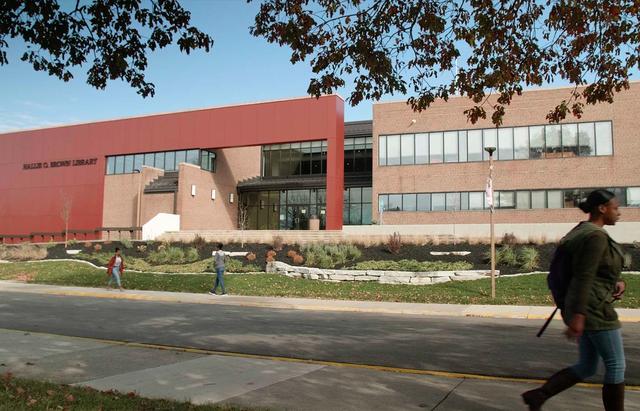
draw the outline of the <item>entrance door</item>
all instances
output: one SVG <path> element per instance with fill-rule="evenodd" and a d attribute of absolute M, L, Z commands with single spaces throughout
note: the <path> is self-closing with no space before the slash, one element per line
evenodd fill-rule
<path fill-rule="evenodd" d="M 287 206 L 286 219 L 286 229 L 295 230 L 307 230 L 308 228 L 309 211 L 307 206 Z"/>

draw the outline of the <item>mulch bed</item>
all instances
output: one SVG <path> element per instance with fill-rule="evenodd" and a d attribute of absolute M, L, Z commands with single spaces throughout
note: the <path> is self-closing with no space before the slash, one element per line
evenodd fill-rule
<path fill-rule="evenodd" d="M 420 261 L 465 261 L 471 263 L 474 269 L 490 269 L 490 264 L 487 260 L 487 256 L 490 250 L 490 245 L 461 243 L 455 245 L 451 244 L 429 245 L 403 245 L 400 249 L 398 255 L 388 252 L 385 245 L 366 247 L 359 246 L 363 256 L 354 262 L 376 260 L 391 260 L 414 259 Z M 113 253 L 116 247 L 119 247 L 124 255 L 140 258 L 144 258 L 149 252 L 156 250 L 163 243 L 157 242 L 133 242 L 133 248 L 127 248 L 117 241 L 101 243 L 101 252 Z M 243 251 L 255 253 L 257 259 L 251 263 L 260 265 L 264 271 L 266 265 L 265 258 L 267 252 L 274 247 L 270 244 L 247 243 L 243 245 L 237 244 L 225 244 L 224 251 Z M 543 245 L 528 245 L 536 248 L 539 253 L 539 269 L 545 272 L 548 268 L 555 248 L 555 244 L 545 244 Z M 640 271 L 640 248 L 631 244 L 625 244 L 624 249 L 632 255 L 632 266 L 629 271 Z M 48 248 L 48 258 L 70 258 L 62 244 Z M 196 244 L 202 259 L 209 258 L 216 247 L 216 243 L 201 243 Z M 292 264 L 291 259 L 286 255 L 291 250 L 299 251 L 299 247 L 284 245 L 282 250 L 277 251 L 276 260 Z M 470 255 L 464 256 L 449 255 L 439 256 L 431 255 L 430 251 L 471 251 Z M 87 248 L 82 242 L 69 247 L 69 249 L 82 249 L 83 253 L 90 254 L 94 252 L 93 243 Z M 502 274 L 513 274 L 523 271 L 517 267 L 497 266 Z M 193 243 L 171 243 L 171 246 L 179 247 L 185 249 L 194 247 Z M 142 244 L 146 245 L 146 250 L 142 251 L 137 247 Z M 246 263 L 247 259 L 237 258 Z M 518 244 L 516 248 L 524 246 Z"/>

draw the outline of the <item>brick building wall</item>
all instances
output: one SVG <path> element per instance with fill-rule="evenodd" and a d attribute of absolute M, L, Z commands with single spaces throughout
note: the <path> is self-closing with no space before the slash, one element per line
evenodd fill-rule
<path fill-rule="evenodd" d="M 630 186 L 640 186 L 639 160 L 640 154 L 640 97 L 640 83 L 634 82 L 629 90 L 616 94 L 614 104 L 605 103 L 586 107 L 582 119 L 568 118 L 562 123 L 597 121 L 612 121 L 613 139 L 613 156 L 496 161 L 494 173 L 494 190 L 522 190 Z M 379 193 L 404 193 L 468 191 L 484 191 L 488 170 L 488 162 L 450 163 L 423 165 L 378 166 L 379 135 L 385 135 L 487 128 L 493 128 L 490 120 L 481 120 L 476 125 L 468 124 L 463 112 L 473 105 L 467 98 L 455 97 L 446 102 L 440 101 L 421 113 L 415 113 L 403 102 L 382 103 L 373 105 L 373 202 L 377 205 Z M 529 90 L 516 97 L 506 111 L 503 127 L 540 125 L 549 124 L 545 119 L 547 112 L 569 96 L 570 88 Z M 474 211 L 438 212 L 398 212 L 390 211 L 383 214 L 384 224 L 483 223 L 486 219 L 486 213 Z M 496 210 L 497 222 L 518 223 L 542 221 L 569 221 L 581 218 L 581 212 L 569 209 L 547 209 L 543 210 Z M 623 220 L 640 221 L 640 209 L 628 208 L 623 211 Z M 373 220 L 379 220 L 378 206 L 373 206 Z M 489 110 L 493 103 L 491 98 L 485 107 Z"/>

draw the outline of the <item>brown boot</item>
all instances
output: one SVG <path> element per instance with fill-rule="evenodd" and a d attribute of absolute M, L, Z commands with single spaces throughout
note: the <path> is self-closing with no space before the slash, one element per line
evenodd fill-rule
<path fill-rule="evenodd" d="M 522 394 L 523 401 L 529 406 L 529 411 L 539 411 L 544 402 L 553 396 L 571 387 L 580 381 L 580 380 L 569 367 L 556 373 L 540 388 L 528 391 Z"/>
<path fill-rule="evenodd" d="M 624 400 L 625 382 L 617 384 L 604 384 L 602 390 L 602 397 L 605 411 L 624 411 Z"/>

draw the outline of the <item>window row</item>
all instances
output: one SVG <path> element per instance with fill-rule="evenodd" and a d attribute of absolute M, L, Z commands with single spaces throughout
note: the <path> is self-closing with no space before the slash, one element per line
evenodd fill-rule
<path fill-rule="evenodd" d="M 448 192 L 446 193 L 419 193 L 397 194 L 379 194 L 379 211 L 446 211 L 469 210 L 481 210 L 488 209 L 485 192 Z M 518 209 L 573 208 L 578 206 L 594 188 L 586 189 L 534 190 L 494 191 L 494 207 L 504 209 Z M 622 207 L 640 207 L 640 187 L 633 187 L 621 188 L 607 188 L 614 192 Z"/>
<path fill-rule="evenodd" d="M 262 146 L 262 176 L 267 177 L 283 177 L 305 175 L 318 175 L 326 173 L 327 163 L 327 141 L 315 141 L 311 142 L 292 143 Z"/>
<path fill-rule="evenodd" d="M 161 152 L 111 156 L 107 156 L 106 169 L 106 175 L 139 172 L 141 171 L 143 165 L 157 168 L 167 171 L 173 171 L 177 170 L 180 163 L 188 163 L 200 166 L 203 169 L 214 172 L 215 170 L 215 153 L 205 150 L 185 150 Z"/>
<path fill-rule="evenodd" d="M 613 155 L 612 123 L 608 121 L 578 123 L 467 130 L 379 136 L 379 165 L 383 166 L 481 161 L 489 159 L 488 153 L 484 151 L 484 147 L 495 147 L 494 160 L 553 158 L 584 156 L 598 156 Z"/>
<path fill-rule="evenodd" d="M 344 189 L 343 200 L 343 225 L 366 225 L 371 224 L 372 200 L 372 187 L 352 187 Z"/>

